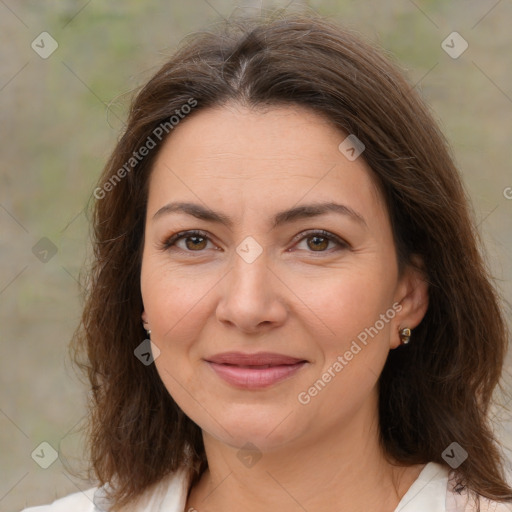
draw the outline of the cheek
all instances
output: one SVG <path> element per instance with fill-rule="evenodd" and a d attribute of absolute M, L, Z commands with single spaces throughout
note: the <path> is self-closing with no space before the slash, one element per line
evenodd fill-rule
<path fill-rule="evenodd" d="M 197 268 L 177 266 L 162 261 L 162 257 L 152 258 L 150 254 L 143 262 L 141 276 L 141 289 L 144 306 L 151 329 L 151 339 L 161 352 L 155 360 L 155 366 L 168 392 L 188 415 L 197 414 L 201 411 L 188 410 L 196 403 L 190 399 L 191 395 L 202 403 L 206 397 L 196 377 L 201 361 L 197 342 L 202 327 L 211 313 L 208 304 L 208 296 L 220 278 L 211 271 L 205 272 Z"/>
<path fill-rule="evenodd" d="M 312 331 L 311 336 L 318 349 L 322 354 L 319 366 L 312 377 L 301 390 L 300 403 L 309 403 L 303 412 L 322 419 L 333 427 L 340 421 L 349 420 L 373 392 L 389 352 L 389 339 L 391 322 L 397 312 L 393 307 L 392 283 L 393 271 L 370 272 L 370 267 L 365 267 L 364 271 L 352 268 L 344 275 L 321 286 L 316 286 L 309 295 L 308 303 L 322 321 L 323 328 L 320 334 Z"/>
<path fill-rule="evenodd" d="M 212 279 L 197 276 L 197 278 L 183 277 L 178 271 L 159 265 L 143 271 L 141 281 L 143 301 L 151 328 L 151 339 L 161 352 L 155 360 L 155 365 L 161 379 L 170 395 L 188 415 L 198 414 L 190 409 L 191 403 L 190 394 L 202 402 L 202 391 L 195 377 L 197 370 L 195 365 L 200 363 L 192 354 L 200 331 L 200 326 L 204 323 L 205 307 L 204 298 L 211 286 Z"/>
<path fill-rule="evenodd" d="M 183 327 L 197 319 L 203 305 L 203 300 L 218 280 L 217 276 L 197 268 L 172 265 L 160 258 L 154 258 L 150 256 L 143 261 L 141 276 L 141 289 L 144 308 L 148 317 L 155 339 L 172 336 L 175 330 L 182 333 Z"/>
<path fill-rule="evenodd" d="M 340 350 L 359 334 L 379 321 L 381 315 L 392 309 L 394 274 L 393 270 L 381 264 L 361 264 L 348 266 L 342 269 L 337 269 L 325 277 L 312 279 L 297 279 L 294 284 L 294 290 L 308 307 L 307 314 L 318 327 L 315 332 L 324 347 Z M 388 323 L 383 329 L 379 322 L 378 327 L 384 331 L 388 328 Z"/>

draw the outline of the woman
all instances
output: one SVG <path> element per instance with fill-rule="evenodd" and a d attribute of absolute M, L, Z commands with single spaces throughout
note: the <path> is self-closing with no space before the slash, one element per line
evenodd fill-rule
<path fill-rule="evenodd" d="M 81 326 L 76 335 L 77 361 L 82 352 L 93 392 L 90 427 L 90 452 L 98 487 L 26 511 L 212 511 L 325 510 L 431 512 L 454 510 L 512 510 L 512 491 L 505 479 L 501 454 L 486 417 L 494 390 L 499 381 L 508 338 L 497 296 L 481 258 L 467 200 L 444 139 L 421 100 L 394 65 L 368 44 L 320 17 L 295 15 L 279 19 L 249 20 L 191 38 L 139 92 L 132 105 L 126 130 L 114 151 L 95 191 L 95 260 Z"/>

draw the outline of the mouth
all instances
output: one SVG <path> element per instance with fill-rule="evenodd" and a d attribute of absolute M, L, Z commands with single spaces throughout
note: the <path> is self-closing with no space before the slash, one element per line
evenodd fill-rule
<path fill-rule="evenodd" d="M 233 352 L 229 353 L 219 354 L 205 360 L 208 366 L 213 369 L 217 376 L 221 378 L 229 384 L 242 389 L 260 389 L 269 387 L 293 376 L 309 362 L 305 360 L 280 354 L 270 353 L 246 354 Z"/>
<path fill-rule="evenodd" d="M 282 366 L 280 365 L 268 365 L 270 364 L 264 365 L 236 365 L 224 363 L 220 363 L 223 364 L 225 366 L 234 366 L 240 368 L 260 369 L 264 369 L 277 366 Z"/>

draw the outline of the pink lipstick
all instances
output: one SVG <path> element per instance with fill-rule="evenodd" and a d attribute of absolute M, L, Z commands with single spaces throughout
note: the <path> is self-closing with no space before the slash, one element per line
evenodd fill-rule
<path fill-rule="evenodd" d="M 239 352 L 229 352 L 215 355 L 206 359 L 207 364 L 215 371 L 217 375 L 230 384 L 243 389 L 259 389 L 266 388 L 290 377 L 300 370 L 307 362 L 306 360 L 275 353 L 262 352 L 253 354 L 247 354 Z"/>

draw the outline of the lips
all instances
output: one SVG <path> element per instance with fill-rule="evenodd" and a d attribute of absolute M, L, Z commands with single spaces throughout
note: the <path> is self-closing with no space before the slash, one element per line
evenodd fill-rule
<path fill-rule="evenodd" d="M 218 354 L 208 358 L 207 361 L 219 364 L 223 364 L 239 366 L 253 366 L 257 367 L 287 365 L 294 364 L 305 360 L 276 353 L 263 352 L 254 354 L 247 354 L 239 352 L 228 352 L 226 353 Z"/>
<path fill-rule="evenodd" d="M 239 352 L 228 352 L 209 357 L 206 361 L 210 367 L 214 370 L 217 375 L 230 384 L 243 389 L 257 389 L 270 386 L 290 377 L 307 364 L 306 360 L 285 355 L 274 353 L 263 352 L 254 354 L 247 354 Z"/>

